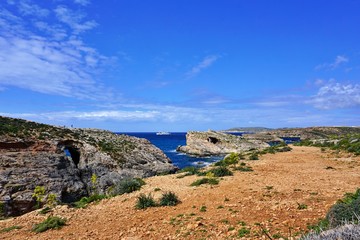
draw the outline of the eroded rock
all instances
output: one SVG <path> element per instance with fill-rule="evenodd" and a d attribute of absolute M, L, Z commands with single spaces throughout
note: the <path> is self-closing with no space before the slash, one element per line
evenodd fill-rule
<path fill-rule="evenodd" d="M 27 212 L 33 209 L 35 204 L 33 193 L 36 186 L 44 186 L 46 191 L 45 197 L 49 194 L 55 194 L 59 202 L 68 203 L 73 202 L 94 192 L 101 193 L 106 193 L 107 189 L 124 178 L 135 177 L 143 178 L 158 174 L 175 172 L 177 169 L 162 151 L 151 144 L 148 140 L 124 135 L 119 135 L 106 131 L 90 129 L 73 129 L 61 128 L 14 119 L 0 117 L 0 203 L 1 215 L 8 216 L 16 216 Z M 97 179 L 96 184 L 92 183 L 91 178 L 95 174 Z"/>

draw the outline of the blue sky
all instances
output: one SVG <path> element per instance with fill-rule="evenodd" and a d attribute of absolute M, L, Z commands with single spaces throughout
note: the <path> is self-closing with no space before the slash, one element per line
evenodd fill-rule
<path fill-rule="evenodd" d="M 360 2 L 355 0 L 330 1 L 240 0 L 156 0 L 150 1 L 128 0 L 124 1 L 64 0 L 0 0 L 0 115 L 20 118 L 58 125 L 101 128 L 117 131 L 180 131 L 213 129 L 217 130 L 240 126 L 289 127 L 320 126 L 360 126 Z"/>

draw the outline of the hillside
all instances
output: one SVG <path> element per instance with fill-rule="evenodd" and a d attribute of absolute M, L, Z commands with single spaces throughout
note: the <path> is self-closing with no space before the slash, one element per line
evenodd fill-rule
<path fill-rule="evenodd" d="M 273 130 L 274 129 L 262 127 L 233 127 L 235 128 L 231 128 L 223 131 L 226 132 L 243 132 L 250 133 L 265 132 Z"/>
<path fill-rule="evenodd" d="M 145 179 L 146 183 L 141 190 L 104 200 L 98 203 L 94 203 L 84 209 L 76 209 L 65 206 L 57 206 L 53 212 L 43 215 L 35 211 L 16 218 L 0 221 L 0 229 L 16 226 L 20 229 L 0 233 L 0 239 L 185 239 L 234 239 L 243 237 L 245 239 L 267 239 L 265 232 L 274 239 L 289 237 L 298 238 L 302 233 L 308 231 L 307 226 L 317 223 L 318 219 L 324 217 L 329 208 L 346 192 L 353 192 L 359 187 L 360 169 L 360 158 L 346 153 L 341 154 L 312 147 L 293 147 L 293 151 L 262 155 L 259 161 L 241 160 L 254 171 L 245 172 L 235 171 L 233 176 L 224 176 L 218 185 L 202 185 L 194 188 L 189 184 L 202 177 L 190 176 L 180 178 L 184 173 L 174 175 L 158 176 Z M 176 206 L 168 207 L 156 207 L 138 211 L 134 206 L 140 193 L 152 194 L 156 200 L 166 191 L 173 191 L 182 202 Z M 44 220 L 49 215 L 64 217 L 68 219 L 66 226 L 59 230 L 51 230 L 37 234 L 30 231 L 35 224 Z"/>
<path fill-rule="evenodd" d="M 33 196 L 36 187 L 44 188 L 45 200 L 50 196 L 55 196 L 56 200 L 62 203 L 71 203 L 95 192 L 102 194 L 108 192 L 110 188 L 122 179 L 135 177 L 142 178 L 170 172 L 174 172 L 178 169 L 171 164 L 171 160 L 166 155 L 147 140 L 123 135 L 118 135 L 107 131 L 92 129 L 73 129 L 57 127 L 18 119 L 0 117 L 0 216 L 17 216 L 32 210 L 37 206 Z M 97 185 L 93 183 L 92 179 L 98 179 Z"/>

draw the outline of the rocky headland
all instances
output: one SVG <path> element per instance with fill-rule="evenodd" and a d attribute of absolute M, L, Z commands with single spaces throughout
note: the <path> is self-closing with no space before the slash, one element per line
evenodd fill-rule
<path fill-rule="evenodd" d="M 212 131 L 212 130 L 201 132 L 195 131 L 191 131 L 186 134 L 186 146 L 178 146 L 177 151 L 186 153 L 192 155 L 198 156 L 221 155 L 225 155 L 232 152 L 244 153 L 253 150 L 262 150 L 274 144 L 284 142 L 284 139 L 309 140 L 316 142 L 322 142 L 332 141 L 348 134 L 360 134 L 360 127 L 310 127 L 306 128 L 294 128 L 274 129 L 256 128 L 256 132 L 249 133 L 251 129 L 243 128 L 235 128 L 235 130 L 250 130 L 245 132 L 241 131 L 238 132 L 243 132 L 242 136 L 233 135 L 226 131 Z"/>
<path fill-rule="evenodd" d="M 224 155 L 233 152 L 243 152 L 248 151 L 253 149 L 257 149 L 261 150 L 271 146 L 264 141 L 256 139 L 245 139 L 244 137 L 240 136 L 233 135 L 222 132 L 213 131 L 209 130 L 210 131 L 203 132 L 191 131 L 186 134 L 186 146 L 178 146 L 177 151 L 192 155 L 201 156 L 220 155 Z"/>
<path fill-rule="evenodd" d="M 16 216 L 33 210 L 36 203 L 33 197 L 35 186 L 45 186 L 46 195 L 54 194 L 60 203 L 70 203 L 78 200 L 84 196 L 88 196 L 95 191 L 100 194 L 106 193 L 109 188 L 121 180 L 127 178 L 143 178 L 165 173 L 175 172 L 177 169 L 166 155 L 147 140 L 123 135 L 118 135 L 108 131 L 92 129 L 73 129 L 57 127 L 18 119 L 0 117 L 0 216 Z M 96 176 L 96 185 L 90 179 Z"/>

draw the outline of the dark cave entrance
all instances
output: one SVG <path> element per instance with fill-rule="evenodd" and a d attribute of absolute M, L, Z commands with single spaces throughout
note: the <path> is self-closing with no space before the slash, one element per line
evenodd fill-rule
<path fill-rule="evenodd" d="M 209 137 L 208 140 L 208 142 L 215 144 L 219 142 L 219 140 L 217 138 L 213 137 Z"/>
<path fill-rule="evenodd" d="M 77 168 L 80 161 L 80 153 L 79 149 L 69 146 L 66 146 L 64 149 L 64 153 L 65 151 L 66 156 L 71 157 L 71 158 Z"/>

